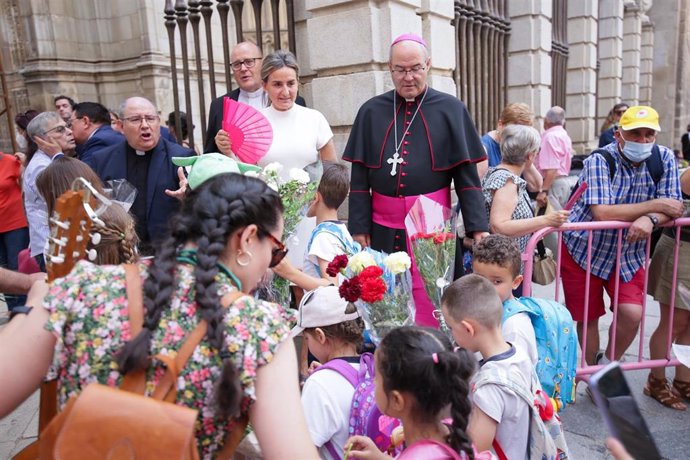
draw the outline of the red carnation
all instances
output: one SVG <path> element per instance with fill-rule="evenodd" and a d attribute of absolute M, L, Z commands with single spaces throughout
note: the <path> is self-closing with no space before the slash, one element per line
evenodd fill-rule
<path fill-rule="evenodd" d="M 334 277 L 343 269 L 347 266 L 348 262 L 348 258 L 345 254 L 335 256 L 333 260 L 328 264 L 326 272 L 329 276 Z"/>
<path fill-rule="evenodd" d="M 354 302 L 358 300 L 360 296 L 361 290 L 358 277 L 356 276 L 348 280 L 344 280 L 339 289 L 339 293 L 342 298 L 349 302 Z"/>
<path fill-rule="evenodd" d="M 376 265 L 372 265 L 363 269 L 361 273 L 358 275 L 362 282 L 366 279 L 372 278 L 379 277 L 383 275 L 383 271 L 380 267 Z"/>
<path fill-rule="evenodd" d="M 372 277 L 361 280 L 361 298 L 364 302 L 373 303 L 383 300 L 386 290 L 386 286 L 382 278 L 378 277 Z"/>

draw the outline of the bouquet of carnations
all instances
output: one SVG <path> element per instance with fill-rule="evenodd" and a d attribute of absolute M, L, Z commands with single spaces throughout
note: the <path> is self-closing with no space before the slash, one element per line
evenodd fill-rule
<path fill-rule="evenodd" d="M 289 172 L 289 180 L 281 179 L 280 173 L 283 167 L 280 163 L 275 162 L 267 165 L 259 175 L 270 187 L 277 191 L 281 198 L 284 209 L 283 215 L 285 240 L 288 246 L 294 246 L 298 244 L 295 233 L 297 226 L 304 217 L 310 204 L 313 200 L 317 189 L 318 181 L 312 179 L 306 170 L 292 168 Z M 287 307 L 290 302 L 290 292 L 289 281 L 275 275 L 267 299 Z"/>
<path fill-rule="evenodd" d="M 411 259 L 406 252 L 397 252 L 389 255 L 367 248 L 349 258 L 345 255 L 336 256 L 328 266 L 327 273 L 331 276 L 341 275 L 345 278 L 339 287 L 340 297 L 355 304 L 363 318 L 373 341 L 377 344 L 391 330 L 400 326 L 413 325 L 415 317 L 415 308 L 412 296 L 412 287 L 410 271 Z"/>
<path fill-rule="evenodd" d="M 447 329 L 440 313 L 441 307 L 441 298 L 445 289 L 453 280 L 454 272 L 456 241 L 456 217 L 452 210 L 422 195 L 411 208 L 405 220 L 406 229 L 408 234 L 417 269 L 424 283 L 425 290 L 435 309 L 438 313 L 436 317 L 444 330 Z"/>

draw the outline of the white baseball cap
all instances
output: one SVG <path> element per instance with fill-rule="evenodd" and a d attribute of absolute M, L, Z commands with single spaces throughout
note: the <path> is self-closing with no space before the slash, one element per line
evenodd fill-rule
<path fill-rule="evenodd" d="M 292 330 L 290 336 L 294 337 L 300 334 L 307 328 L 323 327 L 341 323 L 347 321 L 353 320 L 360 317 L 359 312 L 345 313 L 349 303 L 339 295 L 338 287 L 331 285 L 318 288 L 308 292 L 303 297 L 299 306 L 297 325 Z"/>

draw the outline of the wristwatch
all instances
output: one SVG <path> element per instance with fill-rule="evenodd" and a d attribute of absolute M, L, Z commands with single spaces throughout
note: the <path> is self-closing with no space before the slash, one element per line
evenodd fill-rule
<path fill-rule="evenodd" d="M 652 214 L 646 214 L 645 216 L 649 218 L 652 222 L 654 227 L 656 227 L 659 223 L 659 219 L 655 216 Z"/>

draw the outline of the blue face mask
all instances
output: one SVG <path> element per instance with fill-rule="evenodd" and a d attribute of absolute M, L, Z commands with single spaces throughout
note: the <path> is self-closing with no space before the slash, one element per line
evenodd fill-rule
<path fill-rule="evenodd" d="M 639 143 L 631 141 L 625 141 L 625 144 L 623 148 L 623 153 L 627 159 L 634 163 L 640 163 L 644 161 L 651 156 L 652 150 L 655 143 Z"/>

